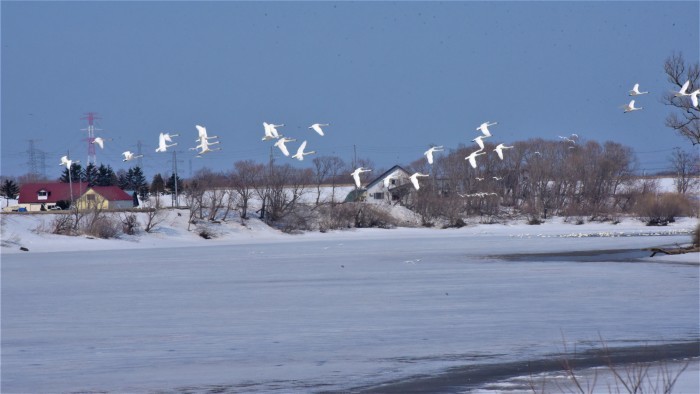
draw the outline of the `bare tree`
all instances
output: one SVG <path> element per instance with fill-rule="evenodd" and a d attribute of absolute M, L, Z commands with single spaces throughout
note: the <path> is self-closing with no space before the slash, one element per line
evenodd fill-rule
<path fill-rule="evenodd" d="M 666 126 L 672 129 L 681 136 L 691 142 L 692 145 L 700 144 L 700 108 L 693 107 L 689 97 L 676 97 L 673 92 L 668 92 L 663 95 L 662 102 L 666 105 L 671 107 L 674 111 L 670 113 L 666 119 Z M 686 92 L 693 92 L 700 87 L 700 62 L 686 63 L 682 53 L 674 53 L 667 58 L 664 64 L 664 70 L 666 74 L 668 82 L 673 85 L 673 90 L 678 91 L 688 81 L 690 82 Z"/>
<path fill-rule="evenodd" d="M 156 195 L 154 201 L 148 199 L 145 201 L 143 206 L 145 209 L 143 210 L 146 217 L 144 229 L 145 232 L 149 233 L 159 224 L 165 219 L 165 214 L 160 204 L 160 198 L 159 193 L 155 193 Z"/>
<path fill-rule="evenodd" d="M 245 161 L 239 161 L 234 164 L 235 171 L 231 174 L 232 180 L 232 187 L 239 196 L 238 206 L 241 220 L 244 220 L 248 218 L 247 214 L 250 200 L 253 196 L 256 189 L 256 185 L 261 177 L 265 170 L 265 166 L 261 164 L 256 163 L 251 160 L 247 160 Z"/>
<path fill-rule="evenodd" d="M 679 148 L 675 148 L 670 158 L 672 168 L 675 174 L 674 184 L 678 193 L 684 194 L 696 188 L 700 183 L 700 157 L 697 152 L 689 153 Z"/>
<path fill-rule="evenodd" d="M 184 193 L 185 197 L 185 201 L 187 205 L 189 211 L 188 224 L 188 230 L 190 232 L 191 226 L 194 222 L 198 212 L 201 212 L 203 200 L 204 190 L 200 184 L 196 179 L 192 179 L 186 183 Z"/>
<path fill-rule="evenodd" d="M 320 156 L 313 159 L 312 162 L 314 166 L 314 177 L 316 188 L 316 197 L 315 204 L 317 207 L 320 203 L 322 185 L 328 181 L 328 178 L 331 171 L 332 161 L 335 157 L 327 156 Z"/>

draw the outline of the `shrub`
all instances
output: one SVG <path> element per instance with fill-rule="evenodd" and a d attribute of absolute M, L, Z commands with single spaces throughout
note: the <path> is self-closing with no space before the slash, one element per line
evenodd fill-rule
<path fill-rule="evenodd" d="M 397 221 L 387 212 L 382 210 L 380 207 L 369 204 L 363 204 L 358 210 L 355 216 L 355 227 L 360 228 L 370 228 L 374 227 L 381 228 L 393 228 L 397 226 Z"/>
<path fill-rule="evenodd" d="M 693 245 L 697 247 L 700 246 L 700 222 L 699 222 L 692 234 L 692 241 Z"/>
<path fill-rule="evenodd" d="M 126 234 L 131 235 L 135 234 L 137 229 L 140 225 L 136 216 L 134 213 L 128 213 L 121 217 L 122 231 Z"/>
<path fill-rule="evenodd" d="M 56 214 L 50 224 L 50 231 L 52 234 L 67 235 L 75 235 L 74 228 L 74 221 L 72 215 L 64 214 Z"/>
<path fill-rule="evenodd" d="M 88 223 L 83 230 L 85 234 L 104 239 L 116 238 L 120 232 L 120 223 L 119 223 L 111 217 L 106 215 L 100 215 L 87 222 Z"/>
<path fill-rule="evenodd" d="M 640 219 L 650 226 L 663 226 L 668 224 L 674 222 L 676 217 L 683 216 L 690 216 L 693 212 L 693 206 L 690 200 L 684 195 L 672 193 L 668 193 L 656 196 L 649 195 L 644 197 L 638 201 L 635 207 L 635 211 Z"/>

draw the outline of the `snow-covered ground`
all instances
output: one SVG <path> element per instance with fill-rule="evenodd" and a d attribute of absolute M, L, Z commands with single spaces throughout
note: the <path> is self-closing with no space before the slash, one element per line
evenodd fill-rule
<path fill-rule="evenodd" d="M 253 219 L 244 226 L 236 221 L 213 225 L 217 238 L 206 240 L 187 230 L 186 212 L 172 211 L 156 232 L 108 240 L 52 235 L 33 231 L 48 224 L 52 215 L 2 215 L 2 393 L 99 391 L 116 392 L 162 392 L 219 390 L 223 392 L 308 392 L 355 389 L 467 365 L 550 358 L 561 351 L 563 341 L 581 351 L 599 346 L 602 337 L 610 347 L 686 342 L 700 339 L 699 254 L 648 257 L 640 248 L 687 243 L 697 219 L 687 218 L 662 228 L 649 228 L 630 218 L 619 224 L 591 223 L 577 226 L 556 218 L 536 227 L 517 222 L 442 230 L 418 228 L 367 229 L 291 235 L 278 232 Z M 675 392 L 699 392 L 695 363 Z M 551 254 L 518 258 L 515 254 Z M 504 387 L 479 390 L 510 392 Z"/>

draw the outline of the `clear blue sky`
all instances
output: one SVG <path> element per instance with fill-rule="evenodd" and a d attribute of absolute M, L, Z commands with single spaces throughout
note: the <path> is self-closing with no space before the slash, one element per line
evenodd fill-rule
<path fill-rule="evenodd" d="M 1 175 L 20 175 L 27 171 L 29 139 L 44 153 L 48 177 L 60 176 L 59 158 L 69 150 L 72 158 L 85 162 L 87 154 L 84 113 L 98 112 L 98 136 L 113 139 L 97 152 L 98 162 L 126 169 L 133 164 L 121 162 L 121 152 L 142 143 L 146 175 L 171 171 L 170 154 L 155 154 L 158 132 L 177 132 L 181 174 L 207 166 L 215 171 L 230 169 L 237 160 L 267 161 L 271 142 L 261 142 L 263 121 L 286 124 L 279 131 L 300 141 L 308 139 L 308 148 L 322 155 L 337 155 L 350 162 L 355 144 L 359 157 L 371 159 L 377 167 L 411 163 L 433 143 L 453 149 L 479 135 L 475 128 L 484 121 L 498 121 L 492 141 L 509 143 L 530 138 L 557 139 L 557 135 L 579 134 L 583 139 L 612 140 L 634 148 L 642 169 L 654 171 L 668 167 L 667 159 L 674 146 L 691 147 L 663 125 L 669 110 L 659 101 L 662 93 L 670 89 L 663 72 L 663 61 L 674 51 L 682 51 L 687 60 L 699 60 L 700 2 L 178 2 L 1 2 L 2 71 Z M 195 145 L 197 123 L 219 136 L 223 150 L 196 160 L 187 148 Z M 652 93 L 636 100 L 644 110 L 624 115 L 619 106 L 630 101 L 627 92 L 636 81 Z M 306 127 L 315 122 L 331 124 L 323 138 Z M 277 161 L 288 161 L 275 150 Z M 310 155 L 300 166 L 311 166 Z"/>

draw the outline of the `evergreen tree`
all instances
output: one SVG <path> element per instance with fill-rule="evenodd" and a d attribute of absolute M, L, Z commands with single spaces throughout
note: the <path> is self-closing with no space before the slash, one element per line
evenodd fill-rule
<path fill-rule="evenodd" d="M 6 179 L 0 188 L 0 193 L 7 198 L 7 205 L 9 205 L 9 199 L 16 199 L 19 192 L 19 188 L 16 183 L 12 180 Z"/>
<path fill-rule="evenodd" d="M 123 190 L 133 190 L 131 187 L 131 175 L 126 171 L 122 169 L 120 169 L 117 173 L 117 186 Z M 129 170 L 132 175 L 133 171 Z"/>
<path fill-rule="evenodd" d="M 102 164 L 97 168 L 97 175 L 96 186 L 113 186 L 118 184 L 118 179 L 111 166 Z"/>
<path fill-rule="evenodd" d="M 69 176 L 68 168 L 64 168 L 64 169 L 60 178 L 59 177 L 59 181 L 65 183 L 69 183 L 69 181 L 75 182 L 79 182 L 84 181 L 84 173 L 80 164 L 72 164 L 70 170 L 70 179 Z"/>
<path fill-rule="evenodd" d="M 85 180 L 88 184 L 88 186 L 93 186 L 97 185 L 97 183 L 99 175 L 97 167 L 92 163 L 89 163 L 86 167 L 84 171 L 84 178 Z"/>
<path fill-rule="evenodd" d="M 131 183 L 134 191 L 138 192 L 140 197 L 144 199 L 147 197 L 149 190 L 148 184 L 144 175 L 140 167 L 137 166 L 132 169 L 130 169 L 131 173 Z"/>
<path fill-rule="evenodd" d="M 150 189 L 152 193 L 163 193 L 165 190 L 165 183 L 160 173 L 157 173 L 153 178 L 152 182 L 151 183 Z"/>
<path fill-rule="evenodd" d="M 166 183 L 165 187 L 169 190 L 171 194 L 175 194 L 175 174 L 172 174 Z M 183 183 L 180 177 L 178 175 L 177 180 L 177 185 L 178 193 L 180 193 L 183 189 Z"/>

